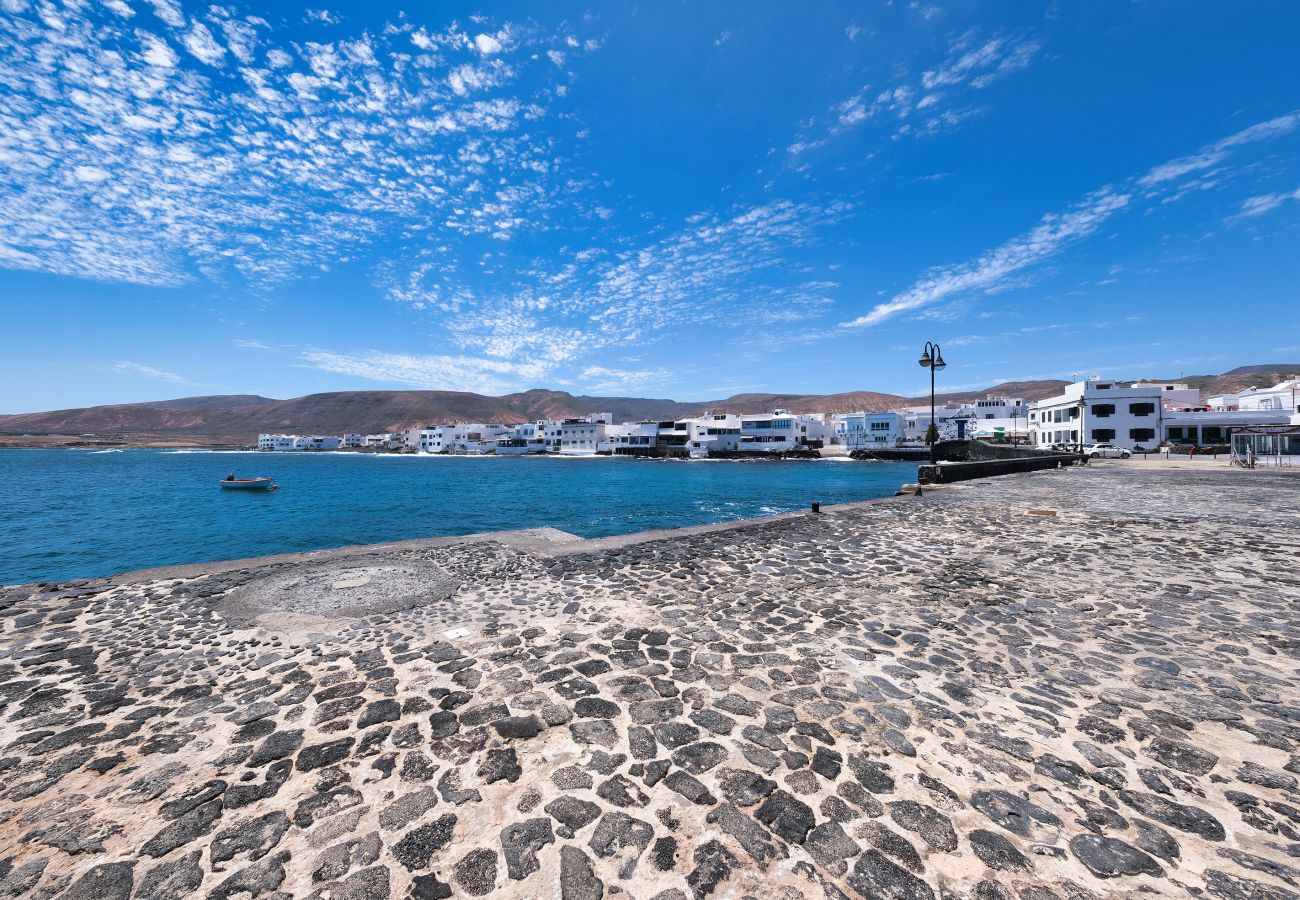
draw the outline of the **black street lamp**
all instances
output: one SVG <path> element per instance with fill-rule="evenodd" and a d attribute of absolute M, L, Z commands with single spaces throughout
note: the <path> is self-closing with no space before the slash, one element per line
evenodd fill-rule
<path fill-rule="evenodd" d="M 936 453 L 935 446 L 938 436 L 938 430 L 935 415 L 935 372 L 946 367 L 938 344 L 926 341 L 922 356 L 919 361 L 920 365 L 929 369 L 931 376 L 931 411 L 930 428 L 934 429 L 934 440 L 929 441 L 931 462 L 936 463 Z M 927 428 L 927 438 L 931 433 Z"/>

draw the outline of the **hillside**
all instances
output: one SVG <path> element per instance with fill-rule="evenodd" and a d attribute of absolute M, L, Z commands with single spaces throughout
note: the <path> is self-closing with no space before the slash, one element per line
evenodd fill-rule
<path fill-rule="evenodd" d="M 881 410 L 928 403 L 928 395 L 909 398 L 880 392 L 858 391 L 827 395 L 763 393 L 746 393 L 719 400 L 681 401 L 666 399 L 575 395 L 562 391 L 534 389 L 498 397 L 452 391 L 350 391 L 314 394 L 282 401 L 254 395 L 219 395 L 0 416 L 0 435 L 8 445 L 138 444 L 188 446 L 233 446 L 251 443 L 260 432 L 317 433 L 379 433 L 453 421 L 510 424 L 544 418 L 564 418 L 609 411 L 617 421 L 666 420 L 707 411 L 752 414 L 783 408 L 796 412 L 832 413 Z M 1281 381 L 1300 370 L 1300 366 L 1245 366 L 1221 375 L 1192 376 L 1182 379 L 1202 391 L 1203 396 Z M 1056 380 L 1006 382 L 982 390 L 937 394 L 938 403 L 972 401 L 992 392 L 1036 400 L 1057 393 L 1067 382 Z"/>
<path fill-rule="evenodd" d="M 1270 386 L 1300 376 L 1300 364 L 1289 366 L 1276 365 L 1240 367 L 1222 375 L 1206 375 L 1185 377 L 1180 380 L 1200 390 L 1203 398 L 1226 393 L 1235 393 L 1254 386 L 1259 387 Z"/>

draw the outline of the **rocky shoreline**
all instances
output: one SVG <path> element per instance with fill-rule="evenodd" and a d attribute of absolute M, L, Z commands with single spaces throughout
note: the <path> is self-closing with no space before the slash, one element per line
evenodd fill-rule
<path fill-rule="evenodd" d="M 1300 480 L 1261 472 L 1147 469 L 1105 464 L 974 482 L 912 497 L 736 525 L 589 543 L 543 533 L 177 569 L 109 580 L 0 589 L 0 898 L 430 898 L 470 896 L 592 898 L 823 897 L 1080 899 L 1145 893 L 1267 900 L 1300 896 L 1300 545 Z"/>

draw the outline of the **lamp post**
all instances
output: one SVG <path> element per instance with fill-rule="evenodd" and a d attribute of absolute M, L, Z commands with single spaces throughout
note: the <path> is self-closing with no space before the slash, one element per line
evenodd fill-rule
<path fill-rule="evenodd" d="M 938 431 L 935 413 L 935 372 L 943 369 L 946 365 L 942 357 L 939 344 L 926 341 L 922 356 L 919 361 L 920 365 L 929 369 L 931 376 L 931 412 L 930 427 L 934 429 L 935 440 L 930 441 L 930 453 L 931 463 L 936 463 L 936 455 L 935 444 L 937 443 Z M 929 437 L 929 427 L 926 435 Z"/>

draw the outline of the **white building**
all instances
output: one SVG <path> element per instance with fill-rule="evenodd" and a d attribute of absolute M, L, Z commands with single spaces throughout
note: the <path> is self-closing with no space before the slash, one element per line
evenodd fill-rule
<path fill-rule="evenodd" d="M 566 420 L 559 426 L 559 452 L 568 455 L 594 455 L 605 438 L 606 424 L 602 421 L 588 421 L 591 417 L 581 419 Z"/>
<path fill-rule="evenodd" d="M 505 455 L 518 455 L 532 453 L 540 453 L 546 450 L 545 438 L 547 423 L 543 421 L 532 421 L 510 426 L 509 433 L 498 441 L 497 453 Z"/>
<path fill-rule="evenodd" d="M 350 448 L 355 448 L 363 446 L 365 442 L 365 436 L 358 433 L 349 433 L 343 435 L 341 443 L 343 447 Z"/>
<path fill-rule="evenodd" d="M 405 446 L 407 436 L 402 432 L 395 433 L 373 434 L 366 435 L 363 446 L 374 449 L 396 450 Z"/>
<path fill-rule="evenodd" d="M 989 394 L 984 399 L 961 405 L 972 413 L 977 420 L 1026 418 L 1027 405 L 1023 399 L 1000 395 Z"/>
<path fill-rule="evenodd" d="M 290 451 L 306 451 L 337 450 L 341 445 L 341 439 L 336 436 L 317 435 L 311 436 L 305 436 L 282 434 L 258 434 L 258 450 L 283 452 Z"/>
<path fill-rule="evenodd" d="M 683 420 L 690 457 L 706 457 L 713 453 L 740 450 L 741 438 L 741 417 L 733 414 L 708 414 Z"/>
<path fill-rule="evenodd" d="M 291 451 L 295 449 L 296 436 L 283 434 L 258 434 L 258 450 L 269 451 Z"/>
<path fill-rule="evenodd" d="M 779 452 L 793 449 L 798 445 L 799 429 L 796 417 L 785 410 L 778 410 L 770 414 L 744 415 L 740 416 L 740 432 L 739 449 L 758 451 Z"/>
<path fill-rule="evenodd" d="M 458 454 L 476 455 L 495 452 L 498 444 L 502 439 L 509 439 L 511 426 L 482 423 L 459 423 L 453 426 L 444 426 L 442 436 L 443 452 Z"/>
<path fill-rule="evenodd" d="M 610 454 L 614 453 L 619 444 L 619 438 L 635 434 L 640 425 L 633 423 L 625 423 L 621 424 L 606 424 L 604 438 L 598 445 L 597 453 Z"/>
<path fill-rule="evenodd" d="M 444 449 L 443 441 L 445 432 L 450 430 L 451 426 L 428 426 L 419 430 L 416 448 L 420 453 L 442 453 Z"/>
<path fill-rule="evenodd" d="M 336 436 L 327 436 L 316 435 L 295 437 L 293 450 L 309 451 L 336 450 L 340 448 L 340 438 Z"/>
<path fill-rule="evenodd" d="M 1199 393 L 1183 384 L 1146 382 L 1123 383 L 1095 377 L 1066 386 L 1060 395 L 1038 401 L 1030 406 L 1029 425 L 1033 443 L 1038 446 L 1112 443 L 1121 448 L 1154 447 L 1160 442 L 1161 416 L 1166 403 L 1194 403 L 1199 401 Z"/>
<path fill-rule="evenodd" d="M 904 415 L 898 412 L 887 412 L 860 412 L 837 415 L 834 419 L 835 442 L 851 450 L 869 447 L 879 448 L 896 446 L 904 437 Z"/>
<path fill-rule="evenodd" d="M 1253 409 L 1180 411 L 1163 411 L 1161 422 L 1162 439 L 1175 444 L 1214 445 L 1228 444 L 1233 431 L 1254 426 L 1275 426 L 1300 425 L 1300 413 L 1294 413 L 1287 409 L 1264 409 Z"/>
<path fill-rule="evenodd" d="M 653 422 L 641 422 L 639 423 L 629 423 L 625 426 L 626 430 L 619 433 L 613 438 L 613 447 L 615 454 L 624 455 L 651 455 L 658 446 L 659 423 Z"/>
<path fill-rule="evenodd" d="M 1300 378 L 1295 378 L 1267 388 L 1252 387 L 1234 394 L 1227 394 L 1211 397 L 1206 401 L 1206 405 L 1216 410 L 1287 411 L 1300 414 Z"/>
<path fill-rule="evenodd" d="M 939 440 L 955 439 L 964 432 L 965 425 L 959 426 L 958 422 L 968 423 L 974 420 L 974 415 L 970 408 L 954 404 L 935 407 L 934 417 L 939 433 Z M 903 440 L 911 442 L 924 441 L 931 422 L 931 408 L 927 405 L 904 407 L 898 410 L 903 419 Z"/>

